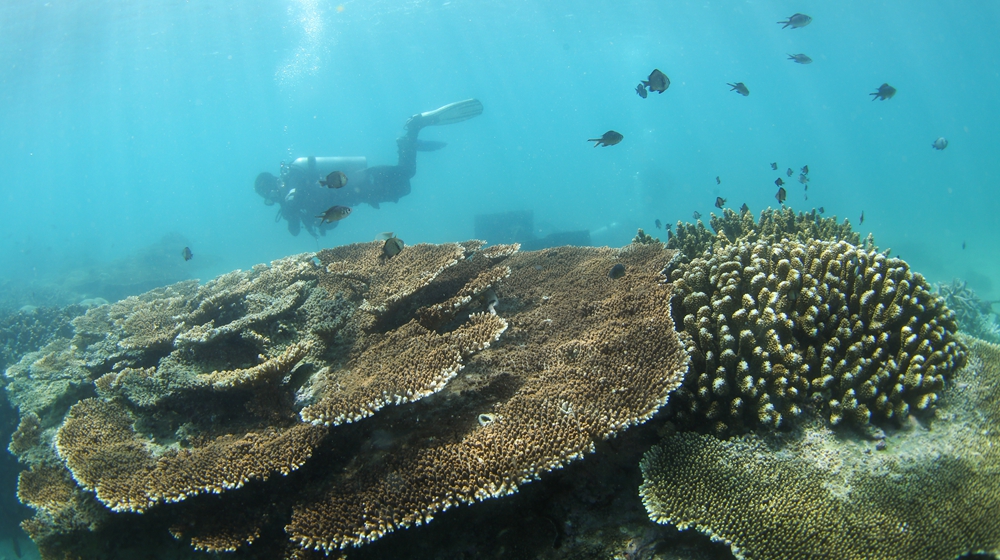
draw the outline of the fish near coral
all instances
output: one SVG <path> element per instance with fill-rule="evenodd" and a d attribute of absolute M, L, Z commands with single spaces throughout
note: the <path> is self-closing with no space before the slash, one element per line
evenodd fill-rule
<path fill-rule="evenodd" d="M 701 218 L 701 214 L 697 211 L 694 211 L 692 215 L 693 219 L 698 220 Z"/>
<path fill-rule="evenodd" d="M 641 85 L 648 87 L 650 92 L 651 91 L 662 93 L 670 87 L 670 80 L 664 73 L 657 69 L 654 69 L 650 75 L 647 81 L 643 81 Z"/>
<path fill-rule="evenodd" d="M 862 211 L 859 220 L 859 225 L 864 223 L 864 211 Z"/>
<path fill-rule="evenodd" d="M 789 54 L 788 59 L 800 64 L 809 64 L 813 61 L 809 56 L 799 53 L 801 54 Z"/>
<path fill-rule="evenodd" d="M 626 270 L 624 265 L 620 263 L 613 265 L 608 274 L 608 277 L 613 280 L 621 278 L 625 275 Z"/>
<path fill-rule="evenodd" d="M 745 203 L 744 202 L 741 206 L 740 211 L 741 214 L 745 214 L 745 213 L 749 212 L 749 208 L 747 204 Z"/>
<path fill-rule="evenodd" d="M 715 207 L 721 209 L 723 208 L 727 200 L 721 197 L 717 197 L 715 203 Z"/>
<path fill-rule="evenodd" d="M 932 147 L 937 150 L 944 150 L 948 145 L 948 140 L 943 137 L 940 137 L 932 143 Z"/>
<path fill-rule="evenodd" d="M 787 194 L 786 190 L 780 186 L 775 196 L 779 203 L 783 205 L 785 200 L 786 200 Z"/>
<path fill-rule="evenodd" d="M 791 15 L 786 21 L 775 22 L 779 24 L 784 24 L 782 29 L 790 27 L 794 29 L 804 27 L 810 24 L 812 20 L 811 16 L 799 13 Z"/>
<path fill-rule="evenodd" d="M 621 142 L 623 138 L 623 135 L 613 130 L 609 130 L 597 139 L 589 139 L 586 141 L 595 141 L 595 147 L 602 146 L 610 146 L 615 145 Z"/>
<path fill-rule="evenodd" d="M 315 216 L 321 220 L 321 223 L 330 223 L 341 220 L 347 217 L 352 211 L 351 207 L 337 205 L 328 209 L 322 214 Z"/>
<path fill-rule="evenodd" d="M 383 255 L 387 258 L 392 258 L 401 252 L 404 247 L 404 242 L 400 239 L 396 237 L 391 237 L 386 239 L 383 245 Z"/>
<path fill-rule="evenodd" d="M 656 219 L 654 223 L 655 223 L 655 226 L 657 229 L 661 229 L 662 224 L 660 220 L 658 219 Z"/>
<path fill-rule="evenodd" d="M 743 82 L 737 82 L 735 83 L 727 83 L 727 85 L 731 86 L 731 91 L 735 91 L 740 94 L 744 96 L 748 96 L 750 92 Z"/>
<path fill-rule="evenodd" d="M 872 101 L 877 100 L 875 99 L 884 100 L 890 99 L 895 95 L 897 90 L 892 86 L 887 83 L 883 83 L 876 92 L 870 93 L 873 97 Z"/>

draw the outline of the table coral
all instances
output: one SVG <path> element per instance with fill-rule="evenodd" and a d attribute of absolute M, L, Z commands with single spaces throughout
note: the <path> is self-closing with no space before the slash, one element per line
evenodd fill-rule
<path fill-rule="evenodd" d="M 786 426 L 808 406 L 819 406 L 833 425 L 845 421 L 864 428 L 871 422 L 901 421 L 911 412 L 927 411 L 934 404 L 950 373 L 964 362 L 964 351 L 955 338 L 955 315 L 934 295 L 921 275 L 912 273 L 904 261 L 846 243 L 812 240 L 808 244 L 787 239 L 774 243 L 761 239 L 720 246 L 672 272 L 677 288 L 672 305 L 677 323 L 682 324 L 693 359 L 692 369 L 678 393 L 676 415 L 681 426 L 709 425 L 718 434 L 739 433 L 750 428 Z"/>
<path fill-rule="evenodd" d="M 943 405 L 931 431 L 919 427 L 889 436 L 885 450 L 877 451 L 874 444 L 838 437 L 821 424 L 811 424 L 798 434 L 748 435 L 724 441 L 710 435 L 683 433 L 669 438 L 646 455 L 641 465 L 645 479 L 640 492 L 652 520 L 685 528 L 693 528 L 729 545 L 737 558 L 879 558 L 907 560 L 953 558 L 976 552 L 1000 555 L 1000 363 L 1000 347 L 979 341 L 970 341 L 970 365 L 956 372 L 955 381 L 943 394 Z"/>
<path fill-rule="evenodd" d="M 287 530 L 300 546 L 330 551 L 372 541 L 396 529 L 429 522 L 436 514 L 449 508 L 515 492 L 518 486 L 593 451 L 594 440 L 606 438 L 629 426 L 645 421 L 664 404 L 688 365 L 665 304 L 672 290 L 660 273 L 674 254 L 658 245 L 633 246 L 620 250 L 563 247 L 535 253 L 520 253 L 505 261 L 512 274 L 497 288 L 497 311 L 510 324 L 500 343 L 472 356 L 459 378 L 448 384 L 440 396 L 451 402 L 447 408 L 423 409 L 414 435 L 392 456 L 362 457 L 320 497 L 311 498 L 296 506 Z M 620 261 L 631 271 L 624 278 L 611 282 L 606 271 Z M 485 413 L 493 421 L 480 422 Z"/>

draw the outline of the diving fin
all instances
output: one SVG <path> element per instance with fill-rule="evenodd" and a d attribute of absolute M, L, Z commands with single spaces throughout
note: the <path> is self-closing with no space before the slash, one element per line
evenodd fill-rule
<path fill-rule="evenodd" d="M 436 151 L 445 147 L 448 143 L 439 141 L 417 140 L 415 147 L 416 151 L 429 152 Z"/>
<path fill-rule="evenodd" d="M 472 118 L 479 115 L 483 112 L 483 105 L 478 99 L 468 99 L 466 100 L 452 103 L 439 108 L 435 110 L 418 114 L 411 118 L 409 122 L 415 122 L 421 126 L 444 125 L 458 123 Z"/>

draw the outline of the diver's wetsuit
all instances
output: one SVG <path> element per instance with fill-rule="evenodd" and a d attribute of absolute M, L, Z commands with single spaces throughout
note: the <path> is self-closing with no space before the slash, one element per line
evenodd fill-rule
<path fill-rule="evenodd" d="M 408 122 L 407 134 L 397 140 L 398 160 L 396 165 L 384 165 L 368 167 L 355 175 L 344 189 L 331 189 L 318 184 L 315 169 L 315 158 L 307 158 L 309 164 L 305 169 L 283 165 L 281 179 L 266 172 L 259 174 L 255 182 L 255 191 L 265 199 L 265 204 L 272 205 L 276 203 L 281 206 L 274 220 L 286 219 L 289 232 L 297 236 L 303 226 L 311 236 L 325 235 L 326 231 L 337 226 L 337 222 L 321 222 L 316 216 L 334 205 L 354 207 L 364 202 L 377 209 L 382 202 L 396 202 L 411 191 L 410 180 L 416 173 L 417 136 L 421 127 Z"/>
<path fill-rule="evenodd" d="M 377 209 L 382 202 L 395 202 L 410 193 L 410 180 L 416 173 L 416 152 L 437 150 L 445 144 L 440 142 L 419 142 L 418 135 L 421 129 L 427 126 L 448 125 L 464 121 L 483 113 L 483 104 L 475 98 L 448 104 L 434 110 L 414 115 L 405 124 L 406 134 L 397 140 L 398 160 L 396 165 L 367 167 L 366 158 L 299 158 L 288 165 L 283 164 L 280 178 L 265 172 L 257 176 L 255 189 L 267 205 L 280 204 L 280 209 L 274 220 L 286 219 L 290 233 L 297 235 L 303 225 L 312 236 L 325 235 L 326 230 L 336 227 L 338 222 L 324 222 L 317 217 L 332 206 L 339 205 L 352 207 L 365 202 Z M 320 185 L 319 181 L 334 171 L 341 171 L 347 175 L 349 181 L 343 188 L 333 189 Z"/>

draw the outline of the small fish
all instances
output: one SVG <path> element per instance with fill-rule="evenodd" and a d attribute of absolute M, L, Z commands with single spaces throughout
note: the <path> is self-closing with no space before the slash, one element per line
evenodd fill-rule
<path fill-rule="evenodd" d="M 788 27 L 799 28 L 809 25 L 813 19 L 810 16 L 796 12 L 785 21 L 775 22 L 779 24 L 784 24 L 782 30 Z"/>
<path fill-rule="evenodd" d="M 655 227 L 658 229 L 661 229 L 662 225 L 661 221 L 658 219 L 656 219 L 654 223 L 655 223 Z"/>
<path fill-rule="evenodd" d="M 723 208 L 726 201 L 727 200 L 721 197 L 717 197 L 715 203 L 715 207 L 722 209 Z"/>
<path fill-rule="evenodd" d="M 804 200 L 808 201 L 808 194 L 804 192 Z"/>
<path fill-rule="evenodd" d="M 665 226 L 666 231 L 669 233 L 672 231 L 672 225 L 674 224 L 667 223 Z"/>
<path fill-rule="evenodd" d="M 897 90 L 893 87 L 887 83 L 883 83 L 876 92 L 869 94 L 873 97 L 872 101 L 877 99 L 882 100 L 891 99 L 895 95 Z"/>
<path fill-rule="evenodd" d="M 747 204 L 745 203 L 744 202 L 741 206 L 740 210 L 741 214 L 743 214 L 749 212 L 749 208 Z"/>
<path fill-rule="evenodd" d="M 862 211 L 859 220 L 859 225 L 863 224 L 864 220 L 864 211 Z"/>
<path fill-rule="evenodd" d="M 822 206 L 818 208 L 818 210 L 820 214 L 824 214 L 825 212 L 825 208 Z"/>
<path fill-rule="evenodd" d="M 636 86 L 636 92 L 641 98 L 646 99 L 648 95 L 647 91 L 645 87 L 645 86 L 641 83 Z"/>
<path fill-rule="evenodd" d="M 778 166 L 779 165 L 775 162 L 771 163 L 771 169 L 773 170 L 777 170 Z"/>
<path fill-rule="evenodd" d="M 801 173 L 805 175 L 806 175 L 809 173 L 809 169 L 808 165 L 806 165 L 801 168 Z"/>
<path fill-rule="evenodd" d="M 721 180 L 719 176 L 716 177 L 717 184 L 721 184 Z"/>
<path fill-rule="evenodd" d="M 744 96 L 748 96 L 750 92 L 743 82 L 738 82 L 734 84 L 732 83 L 727 83 L 727 85 L 731 86 L 731 91 L 735 91 L 740 94 Z"/>
<path fill-rule="evenodd" d="M 652 91 L 662 93 L 670 87 L 670 81 L 668 77 L 658 69 L 654 69 L 649 76 L 648 80 L 642 82 L 642 85 L 647 86 L 651 92 Z"/>
<path fill-rule="evenodd" d="M 780 187 L 784 184 L 784 183 L 783 179 L 779 177 L 775 180 L 775 184 Z"/>
<path fill-rule="evenodd" d="M 602 146 L 610 146 L 615 145 L 622 141 L 624 135 L 612 130 L 610 130 L 597 139 L 589 139 L 586 141 L 595 141 L 595 147 Z"/>
<path fill-rule="evenodd" d="M 190 248 L 188 247 L 184 247 L 181 254 L 184 260 L 187 261 L 191 260 L 193 258 L 193 254 Z"/>
<path fill-rule="evenodd" d="M 779 203 L 783 205 L 785 200 L 786 200 L 787 194 L 786 190 L 780 186 L 775 196 Z"/>
<path fill-rule="evenodd" d="M 377 241 L 384 241 L 394 237 L 394 232 L 383 232 L 376 235 L 374 240 Z"/>
<path fill-rule="evenodd" d="M 948 140 L 943 137 L 940 137 L 933 142 L 932 147 L 938 150 L 944 150 L 948 145 Z"/>
<path fill-rule="evenodd" d="M 800 174 L 798 178 L 798 180 L 801 184 L 806 185 L 806 188 L 808 188 L 809 177 L 808 176 L 804 174 Z"/>
<path fill-rule="evenodd" d="M 794 173 L 792 169 L 793 168 L 787 168 L 786 172 L 786 176 L 791 177 Z"/>
<path fill-rule="evenodd" d="M 383 255 L 387 258 L 391 258 L 400 253 L 404 247 L 404 242 L 396 237 L 391 237 L 387 239 L 383 245 Z"/>
<path fill-rule="evenodd" d="M 330 223 L 341 220 L 347 217 L 352 211 L 351 207 L 337 205 L 331 207 L 322 214 L 315 217 L 321 219 L 321 223 Z"/>
<path fill-rule="evenodd" d="M 613 266 L 608 273 L 608 277 L 614 280 L 622 278 L 625 274 L 625 266 L 620 263 Z"/>
<path fill-rule="evenodd" d="M 701 214 L 697 211 L 694 211 L 692 215 L 695 220 L 699 220 L 701 218 Z"/>
<path fill-rule="evenodd" d="M 347 184 L 348 180 L 347 175 L 340 171 L 333 171 L 327 175 L 326 179 L 318 181 L 320 184 L 329 188 L 341 188 Z"/>
<path fill-rule="evenodd" d="M 962 245 L 962 249 L 965 250 L 966 248 L 966 241 L 963 240 Z"/>
<path fill-rule="evenodd" d="M 799 53 L 801 54 L 790 54 L 788 59 L 800 64 L 809 64 L 813 61 L 809 56 Z"/>

